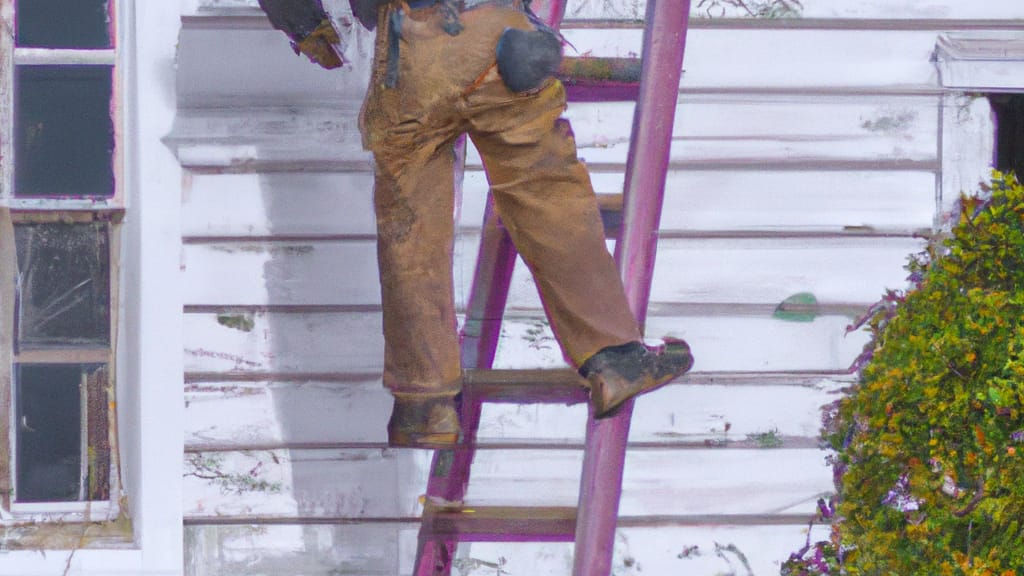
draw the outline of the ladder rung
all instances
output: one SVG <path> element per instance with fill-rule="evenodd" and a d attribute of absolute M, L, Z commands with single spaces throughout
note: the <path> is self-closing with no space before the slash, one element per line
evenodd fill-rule
<path fill-rule="evenodd" d="M 466 542 L 509 541 L 573 541 L 578 509 L 571 507 L 475 506 L 440 506 L 427 504 L 423 514 L 423 529 L 420 540 L 450 540 Z M 742 526 L 805 526 L 812 522 L 825 525 L 830 522 L 813 514 L 770 514 L 701 514 L 631 517 L 620 517 L 617 524 L 621 528 Z"/>
<path fill-rule="evenodd" d="M 622 193 L 601 193 L 596 195 L 599 207 L 602 212 L 617 212 L 621 213 L 623 209 L 624 198 Z"/>
<path fill-rule="evenodd" d="M 610 101 L 627 101 L 636 100 L 639 90 L 642 62 L 640 58 L 592 57 L 565 57 L 556 75 L 566 87 L 570 100 L 595 102 Z"/>
<path fill-rule="evenodd" d="M 497 403 L 556 403 L 573 404 L 587 402 L 588 392 L 584 385 L 585 381 L 572 369 L 532 369 L 524 370 L 500 369 L 498 370 L 467 370 L 464 377 L 465 391 L 476 399 L 484 402 Z"/>
<path fill-rule="evenodd" d="M 536 542 L 541 541 L 566 542 L 574 540 L 577 510 L 572 507 L 517 507 L 509 506 L 449 507 L 437 508 L 428 504 L 423 513 L 423 528 L 420 535 L 421 540 L 446 539 L 471 542 L 508 541 Z"/>

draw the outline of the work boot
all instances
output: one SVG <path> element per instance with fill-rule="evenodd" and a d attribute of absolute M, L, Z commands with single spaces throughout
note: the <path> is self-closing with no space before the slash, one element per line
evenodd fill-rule
<path fill-rule="evenodd" d="M 579 373 L 589 381 L 591 389 L 591 404 L 594 419 L 612 417 L 623 403 L 639 395 L 655 390 L 692 368 L 693 360 L 689 347 L 685 341 L 677 339 L 666 339 L 663 346 L 652 348 L 640 342 L 635 342 L 603 348 L 586 361 L 579 369 Z"/>
<path fill-rule="evenodd" d="M 454 396 L 436 396 L 421 398 L 404 396 L 395 399 L 393 411 L 388 425 L 389 445 L 394 447 L 422 448 L 427 449 L 448 448 L 458 443 L 461 433 L 458 410 Z"/>

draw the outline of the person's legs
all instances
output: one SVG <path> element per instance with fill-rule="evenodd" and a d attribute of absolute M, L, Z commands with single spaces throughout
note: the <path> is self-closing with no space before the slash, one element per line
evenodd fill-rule
<path fill-rule="evenodd" d="M 669 341 L 661 348 L 649 348 L 642 343 L 639 329 L 624 294 L 622 283 L 606 245 L 598 207 L 587 171 L 579 159 L 569 122 L 560 118 L 565 106 L 564 87 L 554 80 L 532 94 L 512 94 L 498 80 L 483 83 L 469 98 L 471 137 L 483 156 L 496 206 L 517 247 L 533 273 L 547 313 L 565 354 L 591 385 L 591 407 L 595 418 L 611 417 L 622 404 L 636 396 L 658 388 L 689 369 L 693 362 L 688 345 L 680 340 Z"/>
<path fill-rule="evenodd" d="M 468 98 L 470 109 L 477 112 L 470 117 L 472 139 L 483 157 L 497 210 L 518 249 L 533 273 L 552 326 L 568 358 L 577 366 L 603 348 L 641 339 L 639 329 L 628 306 L 617 270 L 605 244 L 604 229 L 588 173 L 578 158 L 574 139 L 568 121 L 560 118 L 565 106 L 564 89 L 559 82 L 552 81 L 535 94 L 519 95 L 508 92 L 499 79 L 484 84 Z"/>
<path fill-rule="evenodd" d="M 459 132 L 459 121 L 451 106 L 456 92 L 429 66 L 431 55 L 449 40 L 440 27 L 408 17 L 401 29 L 397 84 L 386 86 L 390 58 L 389 45 L 395 41 L 392 19 L 393 9 L 382 11 L 371 84 L 359 123 L 366 148 L 373 152 L 375 164 L 374 197 L 378 231 L 377 244 L 385 345 L 383 382 L 396 399 L 388 430 L 391 445 L 429 448 L 456 443 L 460 433 L 454 397 L 461 391 L 461 368 L 452 283 L 454 141 Z M 432 11 L 416 11 L 415 18 L 433 19 Z"/>

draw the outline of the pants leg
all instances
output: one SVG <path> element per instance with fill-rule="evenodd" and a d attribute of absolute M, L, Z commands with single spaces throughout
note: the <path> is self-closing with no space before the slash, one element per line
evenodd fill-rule
<path fill-rule="evenodd" d="M 384 385 L 397 394 L 421 395 L 455 395 L 461 388 L 461 371 L 452 285 L 453 213 L 453 150 L 449 143 L 440 146 L 425 158 L 398 157 L 385 151 L 376 153 L 375 191 L 374 196 L 378 230 L 378 259 L 382 295 L 385 354 Z"/>
<path fill-rule="evenodd" d="M 552 81 L 537 93 L 524 95 L 510 93 L 498 77 L 485 83 L 467 98 L 471 137 L 483 157 L 496 207 L 517 248 L 532 271 L 553 328 L 566 355 L 578 366 L 601 348 L 641 339 L 639 328 L 629 308 L 618 272 L 607 250 L 599 210 L 586 167 L 578 160 L 574 137 L 568 122 L 560 117 L 565 107 L 565 91 L 560 82 Z"/>

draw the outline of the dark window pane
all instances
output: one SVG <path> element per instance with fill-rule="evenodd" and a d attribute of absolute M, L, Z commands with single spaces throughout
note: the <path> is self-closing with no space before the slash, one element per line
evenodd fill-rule
<path fill-rule="evenodd" d="M 109 344 L 109 272 L 108 224 L 102 223 L 70 224 L 62 223 L 16 224 L 15 233 L 19 283 L 17 343 L 23 348 L 66 347 Z"/>
<path fill-rule="evenodd" d="M 103 48 L 110 47 L 108 0 L 16 0 L 17 45 L 21 46 L 59 48 Z"/>
<path fill-rule="evenodd" d="M 18 66 L 16 72 L 15 118 L 15 196 L 23 197 L 42 196 L 111 196 L 114 192 L 113 160 L 114 132 L 110 110 L 112 89 L 112 68 L 108 66 Z"/>
<path fill-rule="evenodd" d="M 17 370 L 16 391 L 17 483 L 15 501 L 22 502 L 76 501 L 80 499 L 81 473 L 81 397 L 82 367 L 75 365 L 20 365 Z"/>

